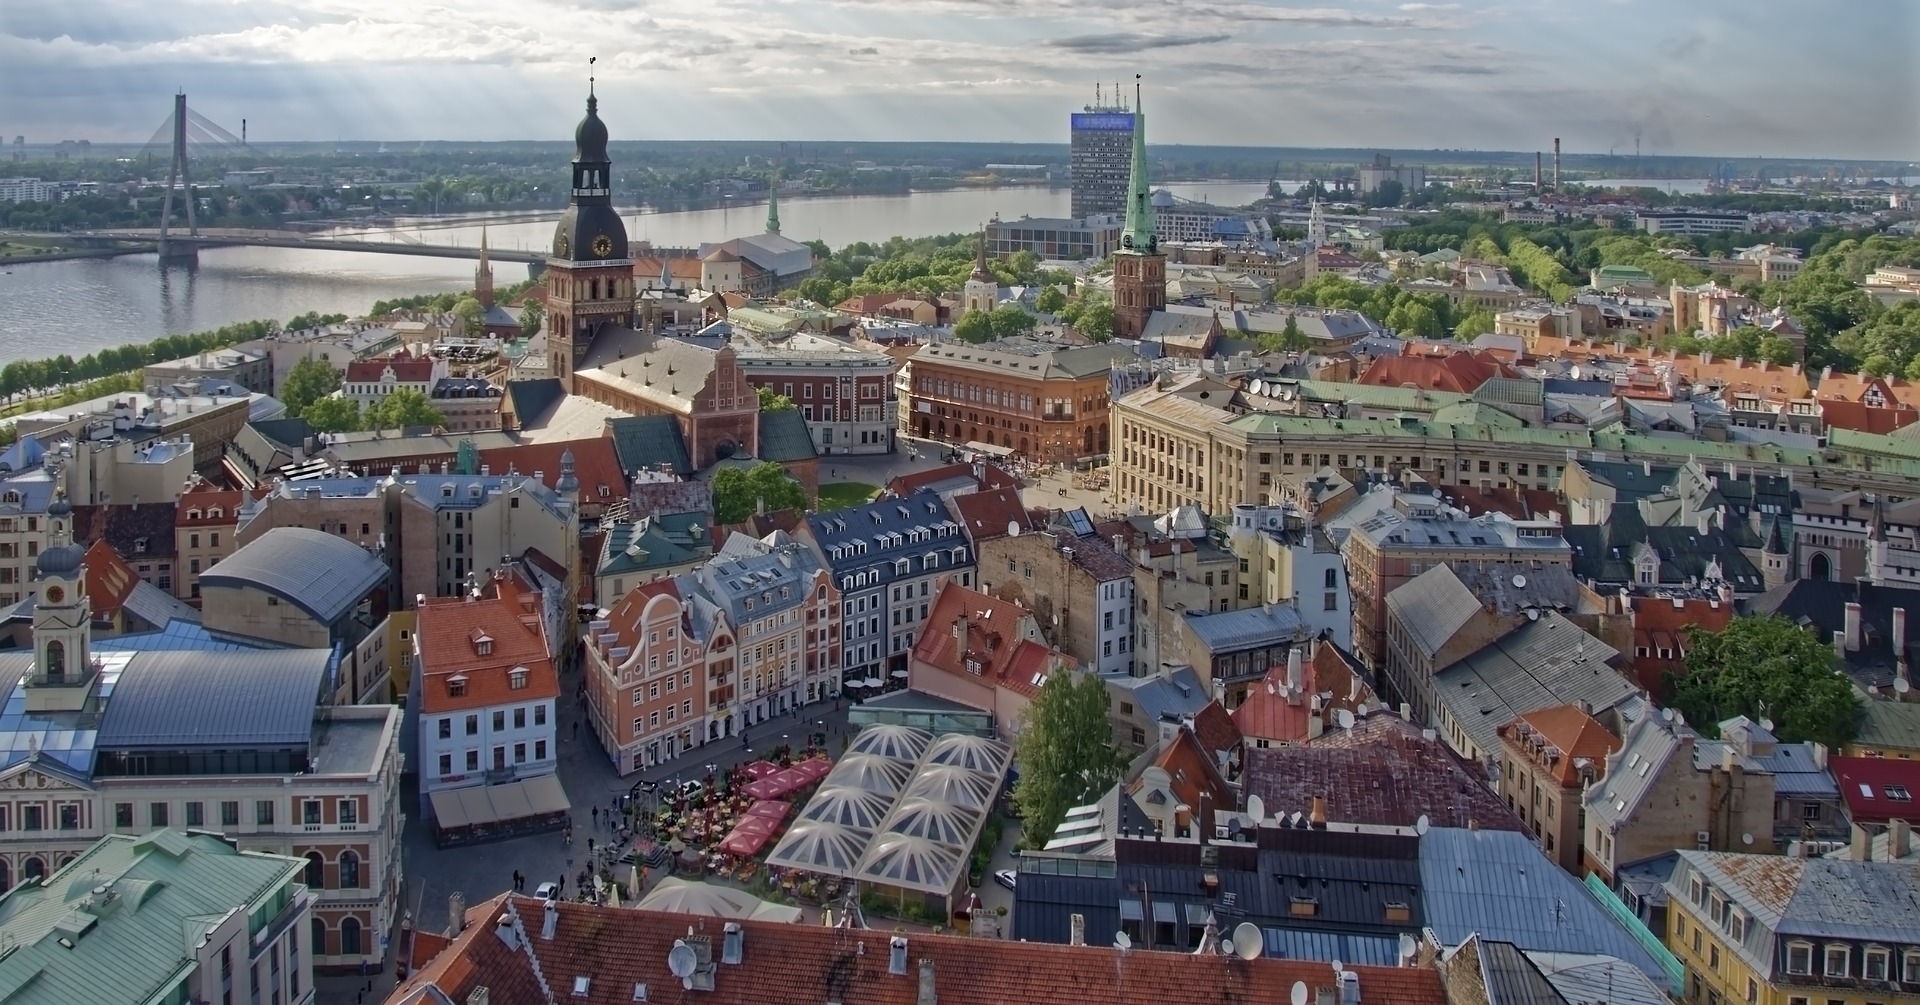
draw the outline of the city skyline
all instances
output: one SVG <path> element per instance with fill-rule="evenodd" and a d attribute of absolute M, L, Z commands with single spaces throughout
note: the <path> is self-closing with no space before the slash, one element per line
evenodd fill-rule
<path fill-rule="evenodd" d="M 244 117 L 257 141 L 546 139 L 577 114 L 590 55 L 599 55 L 600 96 L 620 139 L 874 140 L 915 136 L 966 141 L 1064 142 L 1063 110 L 1093 101 L 1095 84 L 1146 74 L 1149 107 L 1161 112 L 1157 143 L 1531 150 L 1562 136 L 1569 151 L 1661 154 L 1914 159 L 1919 104 L 1906 54 L 1920 32 L 1920 12 L 1890 0 L 1823 9 L 1783 0 L 1700 4 L 1683 11 L 1641 0 L 1595 4 L 1556 0 L 1500 5 L 1359 0 L 1338 6 L 1238 0 L 1193 3 L 1069 0 L 1042 8 L 998 0 L 792 0 L 769 9 L 739 0 L 477 1 L 460 11 L 406 1 L 288 0 L 242 6 L 201 0 L 155 7 L 128 0 L 13 8 L 0 33 L 0 88 L 17 97 L 0 130 L 36 141 L 144 142 L 166 113 L 164 96 L 184 87 L 203 114 L 236 130 Z"/>

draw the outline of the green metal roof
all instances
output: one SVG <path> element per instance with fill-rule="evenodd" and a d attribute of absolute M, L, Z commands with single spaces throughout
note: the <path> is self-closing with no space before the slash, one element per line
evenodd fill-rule
<path fill-rule="evenodd" d="M 758 453 L 762 459 L 781 463 L 818 457 L 807 422 L 798 410 L 792 408 L 775 411 L 761 411 L 759 419 Z"/>
<path fill-rule="evenodd" d="M 1859 730 L 1854 742 L 1857 746 L 1869 748 L 1885 747 L 1911 749 L 1920 749 L 1920 705 L 1869 698 L 1863 701 Z"/>
<path fill-rule="evenodd" d="M 630 473 L 642 469 L 651 470 L 664 463 L 676 474 L 685 476 L 693 473 L 695 469 L 690 458 L 679 426 L 673 416 L 653 415 L 609 419 L 607 425 L 623 470 Z"/>
<path fill-rule="evenodd" d="M 0 1000 L 12 1005 L 71 1005 L 82 1002 L 142 1005 L 182 1000 L 177 992 L 193 969 L 195 946 L 232 911 L 247 913 L 269 902 L 277 892 L 297 882 L 307 864 L 302 859 L 237 850 L 216 837 L 164 829 L 145 836 L 110 835 L 40 884 L 22 884 L 0 897 L 0 943 L 14 948 L 0 959 Z M 106 894 L 93 892 L 111 883 Z"/>
<path fill-rule="evenodd" d="M 1525 427 L 1524 420 L 1485 403 L 1471 401 L 1451 404 L 1435 410 L 1432 421 L 1436 424 L 1467 425 L 1483 425 L 1496 428 L 1515 429 Z"/>

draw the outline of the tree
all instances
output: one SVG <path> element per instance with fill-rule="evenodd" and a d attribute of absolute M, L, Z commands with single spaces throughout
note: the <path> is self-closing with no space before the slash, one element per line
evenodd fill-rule
<path fill-rule="evenodd" d="M 795 409 L 795 405 L 791 398 L 776 392 L 770 387 L 759 387 L 758 396 L 760 410 L 764 412 L 788 411 Z"/>
<path fill-rule="evenodd" d="M 523 334 L 530 339 L 541 330 L 544 319 L 544 305 L 538 300 L 528 300 L 522 306 L 520 322 Z"/>
<path fill-rule="evenodd" d="M 1024 334 L 1032 330 L 1037 324 L 1037 319 L 1020 306 L 1010 303 L 999 306 L 990 313 L 989 320 L 995 337 L 1002 339 Z"/>
<path fill-rule="evenodd" d="M 716 473 L 711 483 L 716 521 L 722 525 L 743 523 L 763 506 L 769 512 L 804 508 L 807 503 L 805 489 L 789 475 L 780 464 L 768 461 L 749 467 L 731 465 Z"/>
<path fill-rule="evenodd" d="M 345 432 L 361 429 L 361 418 L 358 403 L 348 398 L 334 396 L 321 398 L 310 403 L 299 415 L 317 432 Z"/>
<path fill-rule="evenodd" d="M 1120 780 L 1125 760 L 1114 745 L 1106 713 L 1110 701 L 1105 684 L 1097 675 L 1073 671 L 1050 674 L 1035 701 L 1023 712 L 1015 752 L 1020 774 L 1012 795 L 1024 821 L 1024 840 L 1028 847 L 1041 847 L 1050 839 L 1070 808 L 1085 804 Z"/>
<path fill-rule="evenodd" d="M 1036 296 L 1035 307 L 1040 313 L 1057 315 L 1066 306 L 1067 300 L 1065 295 L 1058 287 L 1049 285 Z"/>
<path fill-rule="evenodd" d="M 1111 302 L 1104 300 L 1095 300 L 1084 304 L 1074 324 L 1075 329 L 1093 341 L 1103 343 L 1111 339 L 1113 332 L 1113 310 Z"/>
<path fill-rule="evenodd" d="M 467 335 L 476 335 L 480 332 L 486 310 L 477 299 L 469 296 L 460 299 L 452 305 L 451 313 L 463 319 Z"/>
<path fill-rule="evenodd" d="M 962 341 L 978 344 L 992 341 L 995 337 L 994 327 L 990 317 L 990 312 L 983 310 L 973 310 L 964 314 L 955 326 L 954 333 L 956 338 Z"/>
<path fill-rule="evenodd" d="M 1769 615 L 1737 617 L 1718 633 L 1690 629 L 1691 647 L 1685 654 L 1686 675 L 1666 675 L 1673 707 L 1684 713 L 1693 727 L 1709 735 L 1720 721 L 1743 715 L 1755 720 L 1770 718 L 1775 724 L 1774 733 L 1785 742 L 1815 741 L 1837 750 L 1855 736 L 1860 705 L 1851 680 L 1834 667 L 1834 652 L 1815 635 L 1786 618 Z"/>
<path fill-rule="evenodd" d="M 1372 207 L 1392 207 L 1400 204 L 1405 194 L 1403 185 L 1396 179 L 1388 179 L 1381 182 L 1375 190 L 1363 198 L 1363 204 Z"/>
<path fill-rule="evenodd" d="M 426 395 L 416 389 L 404 388 L 392 393 L 367 408 L 362 418 L 363 429 L 401 429 L 417 427 L 443 427 L 446 422 L 445 416 Z"/>
<path fill-rule="evenodd" d="M 291 415 L 302 415 L 310 404 L 333 393 L 340 387 L 340 374 L 327 363 L 317 359 L 305 359 L 295 364 L 281 385 L 279 397 Z"/>
<path fill-rule="evenodd" d="M 1396 305 L 1385 319 L 1385 324 L 1405 337 L 1427 339 L 1441 338 L 1444 333 L 1438 314 L 1428 305 L 1409 298 Z"/>

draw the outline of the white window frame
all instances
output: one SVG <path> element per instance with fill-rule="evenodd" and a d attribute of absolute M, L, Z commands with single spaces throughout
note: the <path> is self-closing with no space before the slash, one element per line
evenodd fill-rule
<path fill-rule="evenodd" d="M 1828 944 L 1823 949 L 1823 962 L 1822 975 L 1832 977 L 1846 977 L 1851 975 L 1851 947 L 1843 944 Z M 1837 953 L 1842 962 L 1840 968 L 1836 969 L 1833 965 L 1833 960 Z"/>

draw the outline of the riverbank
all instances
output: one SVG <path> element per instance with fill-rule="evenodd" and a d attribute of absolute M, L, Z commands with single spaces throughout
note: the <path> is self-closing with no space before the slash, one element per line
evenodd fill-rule
<path fill-rule="evenodd" d="M 0 268 L 17 264 L 29 264 L 87 259 L 109 258 L 141 254 L 153 254 L 155 249 L 151 246 L 139 247 L 83 249 L 69 249 L 45 252 L 13 253 L 6 246 L 0 246 Z"/>

